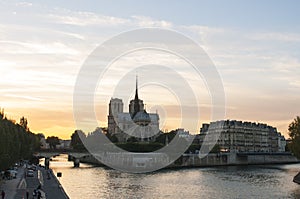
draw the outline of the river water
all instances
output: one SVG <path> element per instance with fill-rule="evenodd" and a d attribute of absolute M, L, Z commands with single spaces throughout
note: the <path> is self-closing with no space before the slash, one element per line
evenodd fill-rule
<path fill-rule="evenodd" d="M 62 176 L 60 182 L 71 199 L 118 198 L 185 198 L 260 198 L 300 198 L 300 185 L 292 182 L 293 177 L 300 171 L 300 164 L 278 165 L 256 166 L 231 166 L 221 167 L 199 168 L 175 170 L 164 170 L 146 174 L 136 174 L 124 173 L 107 168 L 97 167 L 86 164 L 81 164 L 79 168 L 73 168 L 73 163 L 67 161 L 67 156 L 63 155 L 55 158 L 50 163 L 50 167 L 56 172 L 62 172 Z"/>

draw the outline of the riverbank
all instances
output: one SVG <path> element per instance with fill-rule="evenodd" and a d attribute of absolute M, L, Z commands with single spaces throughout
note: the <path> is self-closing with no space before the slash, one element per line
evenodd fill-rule
<path fill-rule="evenodd" d="M 1 186 L 0 185 L 0 190 L 5 190 L 5 199 L 19 199 L 26 198 L 27 191 L 30 198 L 34 198 L 34 191 L 40 188 L 41 195 L 45 198 L 53 199 L 51 198 L 60 199 L 69 199 L 68 195 L 67 195 L 56 177 L 51 170 L 46 170 L 42 167 L 36 167 L 36 169 L 33 173 L 33 177 L 29 177 L 26 175 L 27 169 L 25 165 L 18 168 L 18 173 L 16 178 L 11 180 L 5 180 Z"/>
<path fill-rule="evenodd" d="M 201 159 L 198 154 L 183 154 L 180 158 L 167 167 L 171 168 L 174 167 L 180 168 L 185 167 L 198 167 L 221 166 L 231 166 L 254 165 L 258 165 L 281 164 L 291 164 L 300 162 L 297 158 L 290 153 L 283 152 L 281 153 L 227 153 L 209 154 Z"/>
<path fill-rule="evenodd" d="M 46 194 L 47 198 L 53 199 L 51 198 L 60 199 L 67 199 L 69 198 L 59 181 L 50 168 L 49 173 L 49 177 L 48 175 L 48 171 L 44 169 L 42 171 L 43 179 L 44 179 L 42 187 Z"/>
<path fill-rule="evenodd" d="M 300 186 L 292 181 L 294 176 L 298 173 L 300 164 L 249 165 L 237 166 L 220 166 L 196 168 L 165 169 L 160 171 L 140 174 L 128 173 L 119 171 L 105 167 L 100 167 L 82 163 L 79 168 L 74 168 L 72 162 L 67 161 L 67 155 L 62 155 L 54 158 L 50 165 L 54 172 L 62 172 L 63 176 L 60 181 L 70 198 L 74 199 L 91 198 L 99 198 L 103 199 L 118 198 L 155 198 L 159 199 L 194 198 L 205 198 L 209 199 L 220 198 L 228 199 L 237 198 L 288 198 L 295 199 L 300 198 Z"/>
<path fill-rule="evenodd" d="M 199 154 L 184 154 L 174 162 L 166 168 L 177 168 L 200 167 L 226 166 L 239 165 L 257 165 L 280 164 L 284 164 L 299 163 L 300 161 L 294 156 L 290 153 L 284 152 L 279 153 L 213 153 L 201 158 L 200 159 Z M 106 154 L 106 158 L 110 159 L 114 159 L 116 163 L 123 165 L 131 165 L 131 167 L 151 167 L 151 164 L 159 162 L 156 162 L 161 160 L 156 157 L 153 157 L 155 154 L 150 155 L 149 153 L 139 153 L 138 155 L 127 153 L 117 154 L 113 153 L 111 154 Z M 90 156 L 86 156 L 80 159 L 80 162 L 85 163 L 92 164 L 100 166 L 104 166 L 100 161 L 91 155 Z M 163 157 L 169 158 L 165 154 Z M 162 154 L 158 154 L 156 155 L 162 156 Z"/>

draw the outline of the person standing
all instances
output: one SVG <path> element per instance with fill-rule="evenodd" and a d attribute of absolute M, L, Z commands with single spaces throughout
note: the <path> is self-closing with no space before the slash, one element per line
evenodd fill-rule
<path fill-rule="evenodd" d="M 1 192 L 2 199 L 6 198 L 5 197 L 5 193 L 3 189 Z"/>

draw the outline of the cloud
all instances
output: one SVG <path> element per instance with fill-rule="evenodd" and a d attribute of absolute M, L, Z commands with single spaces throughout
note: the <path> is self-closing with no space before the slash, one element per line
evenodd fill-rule
<path fill-rule="evenodd" d="M 4 97 L 8 97 L 19 98 L 28 100 L 37 101 L 43 101 L 43 99 L 36 97 L 27 96 L 21 95 L 7 94 L 5 94 Z"/>
<path fill-rule="evenodd" d="M 136 25 L 140 27 L 155 27 L 168 28 L 172 28 L 172 23 L 164 20 L 155 20 L 149 17 L 143 16 L 133 16 L 131 17 L 133 20 L 133 25 Z"/>
<path fill-rule="evenodd" d="M 247 36 L 248 38 L 252 40 L 263 41 L 271 41 L 288 42 L 300 42 L 300 34 L 295 33 L 281 32 L 264 32 L 260 33 L 255 33 Z"/>
<path fill-rule="evenodd" d="M 29 2 L 18 2 L 14 5 L 22 7 L 29 7 L 33 6 L 33 4 Z"/>
<path fill-rule="evenodd" d="M 129 22 L 129 20 L 127 19 L 120 18 L 108 16 L 100 15 L 90 12 L 72 11 L 65 9 L 55 9 L 56 13 L 54 14 L 51 13 L 47 15 L 47 18 L 54 23 L 58 23 L 65 24 L 80 26 L 110 26 L 108 27 L 114 26 L 118 26 L 123 25 Z"/>
<path fill-rule="evenodd" d="M 53 23 L 70 25 L 86 27 L 92 26 L 101 27 L 107 27 L 112 28 L 119 27 L 117 28 L 124 27 L 155 27 L 170 28 L 173 26 L 171 22 L 163 20 L 156 20 L 146 16 L 138 16 L 134 15 L 129 18 L 123 18 L 108 16 L 97 14 L 91 12 L 73 11 L 65 9 L 57 9 L 52 13 L 47 14 L 46 18 Z"/>
<path fill-rule="evenodd" d="M 48 43 L 30 42 L 25 42 L 11 41 L 8 40 L 4 41 L 0 41 L 1 46 L 5 48 L 1 51 L 5 51 L 6 53 L 15 54 L 36 54 L 34 55 L 43 54 L 60 54 L 71 55 L 75 56 L 79 54 L 79 52 L 73 48 L 71 48 L 64 44 L 59 42 Z"/>
<path fill-rule="evenodd" d="M 31 114 L 35 121 L 32 125 L 35 130 L 49 132 L 58 130 L 74 128 L 72 121 L 72 101 L 74 85 L 77 73 L 87 57 L 97 46 L 110 37 L 124 31 L 142 27 L 153 27 L 172 28 L 191 37 L 205 50 L 215 64 L 223 80 L 227 98 L 228 116 L 233 119 L 260 120 L 278 122 L 284 128 L 282 124 L 297 114 L 299 105 L 300 74 L 299 49 L 300 34 L 296 32 L 269 32 L 265 30 L 250 30 L 198 25 L 182 25 L 175 22 L 157 19 L 146 16 L 133 16 L 125 18 L 104 15 L 95 13 L 48 7 L 26 2 L 12 3 L 6 2 L 0 9 L 0 74 L 0 97 L 1 105 L 18 112 L 22 110 Z M 102 88 L 105 95 L 101 102 L 103 106 L 107 106 L 111 85 L 117 81 L 129 67 L 146 63 L 169 65 L 180 70 L 189 83 L 193 84 L 197 79 L 180 60 L 172 56 L 143 52 L 132 57 L 128 56 L 120 59 Z M 209 95 L 204 85 L 195 84 L 193 88 L 199 99 L 209 108 L 210 104 Z M 153 95 L 145 88 L 144 97 L 152 103 Z M 106 124 L 106 113 L 101 113 L 101 124 Z M 65 117 L 68 123 L 60 124 L 60 117 Z M 176 121 L 176 114 L 170 110 L 170 117 Z M 160 96 L 162 104 L 166 104 L 167 98 Z M 163 74 L 165 79 L 173 79 L 167 74 Z M 47 126 L 41 126 L 42 122 L 48 122 Z M 19 109 L 26 105 L 29 109 Z M 67 113 L 60 113 L 65 108 Z M 43 112 L 45 119 L 40 119 Z M 49 110 L 55 113 L 47 114 Z M 206 116 L 204 120 L 210 120 Z M 210 111 L 205 109 L 205 113 Z M 128 93 L 132 93 L 131 89 Z"/>

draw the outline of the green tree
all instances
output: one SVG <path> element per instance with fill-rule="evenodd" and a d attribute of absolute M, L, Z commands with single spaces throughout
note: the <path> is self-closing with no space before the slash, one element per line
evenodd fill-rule
<path fill-rule="evenodd" d="M 71 147 L 75 150 L 81 151 L 85 151 L 86 150 L 84 145 L 81 139 L 82 138 L 86 138 L 86 135 L 80 130 L 75 130 L 75 131 L 71 136 Z"/>
<path fill-rule="evenodd" d="M 128 142 L 132 143 L 137 142 L 138 142 L 138 139 L 136 137 L 132 136 L 128 138 L 127 141 Z"/>
<path fill-rule="evenodd" d="M 57 136 L 48 136 L 46 140 L 46 141 L 49 145 L 51 150 L 52 149 L 56 149 L 56 146 L 60 144 L 59 139 Z"/>
<path fill-rule="evenodd" d="M 20 124 L 16 124 L 14 120 L 9 120 L 5 117 L 4 110 L 0 108 L 0 171 L 8 168 L 14 164 L 22 159 L 31 159 L 33 152 L 38 150 L 39 146 L 40 140 L 38 136 L 29 131 L 27 124 L 27 119 L 24 118 L 20 120 Z"/>
<path fill-rule="evenodd" d="M 220 153 L 220 149 L 221 149 L 219 145 L 217 144 L 215 144 L 213 148 L 210 152 L 211 153 Z"/>
<path fill-rule="evenodd" d="M 160 131 L 160 135 L 155 139 L 155 142 L 163 144 L 167 145 L 166 144 L 171 142 L 172 140 L 176 135 L 176 130 L 173 130 L 167 133 L 163 133 L 162 131 Z"/>
<path fill-rule="evenodd" d="M 300 118 L 298 115 L 291 124 L 290 122 L 289 128 L 288 126 L 289 135 L 291 139 L 290 148 L 291 152 L 293 152 L 296 157 L 299 158 L 300 158 Z"/>
<path fill-rule="evenodd" d="M 118 137 L 117 139 L 116 135 L 112 135 L 108 133 L 105 134 L 110 141 L 114 143 L 118 143 Z"/>

